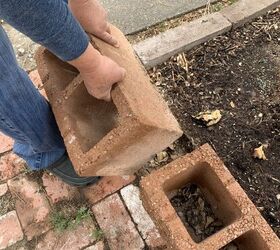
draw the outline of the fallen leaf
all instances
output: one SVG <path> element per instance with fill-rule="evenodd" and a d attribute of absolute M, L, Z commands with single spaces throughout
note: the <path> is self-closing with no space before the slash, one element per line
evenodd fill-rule
<path fill-rule="evenodd" d="M 160 163 L 163 162 L 167 161 L 168 160 L 168 156 L 167 152 L 163 151 L 159 153 L 156 155 L 156 161 Z"/>
<path fill-rule="evenodd" d="M 259 159 L 262 160 L 267 160 L 267 158 L 265 154 L 264 149 L 268 148 L 268 145 L 266 144 L 264 144 L 259 147 L 254 149 L 254 153 L 253 155 L 254 157 Z"/>
<path fill-rule="evenodd" d="M 216 124 L 221 120 L 222 116 L 220 110 L 216 110 L 212 111 L 209 111 L 201 112 L 197 115 L 192 117 L 198 120 L 203 120 L 201 121 L 205 122 L 208 127 Z"/>

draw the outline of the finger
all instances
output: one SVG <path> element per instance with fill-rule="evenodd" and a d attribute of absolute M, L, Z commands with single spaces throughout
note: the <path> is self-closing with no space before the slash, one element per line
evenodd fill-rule
<path fill-rule="evenodd" d="M 106 32 L 110 34 L 111 34 L 111 29 L 109 23 L 107 23 L 107 27 Z"/>
<path fill-rule="evenodd" d="M 103 40 L 109 44 L 114 46 L 118 48 L 119 47 L 119 43 L 112 35 L 107 32 L 105 32 L 101 37 L 102 41 Z"/>

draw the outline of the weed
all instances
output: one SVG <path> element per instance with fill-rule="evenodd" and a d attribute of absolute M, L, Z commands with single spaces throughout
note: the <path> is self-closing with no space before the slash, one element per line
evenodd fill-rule
<path fill-rule="evenodd" d="M 66 213 L 62 211 L 54 211 L 51 216 L 51 224 L 53 225 L 54 229 L 60 232 L 62 232 L 68 229 L 71 229 L 75 227 L 80 224 L 83 220 L 88 218 L 90 217 L 90 213 L 89 209 L 85 207 L 80 207 L 76 213 L 72 214 Z"/>
<path fill-rule="evenodd" d="M 103 240 L 104 236 L 104 232 L 100 229 L 96 229 L 92 232 L 91 236 L 97 241 Z"/>

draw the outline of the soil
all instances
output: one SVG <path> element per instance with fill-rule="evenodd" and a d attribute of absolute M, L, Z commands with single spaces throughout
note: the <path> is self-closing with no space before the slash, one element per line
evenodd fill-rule
<path fill-rule="evenodd" d="M 188 152 L 208 142 L 217 152 L 238 182 L 243 188 L 278 236 L 280 237 L 280 165 L 280 101 L 279 97 L 280 85 L 280 10 L 279 8 L 257 19 L 241 28 L 230 32 L 206 43 L 186 53 L 176 56 L 165 63 L 149 71 L 154 83 L 161 91 L 181 125 L 186 136 L 175 144 L 175 148 L 169 148 L 166 152 L 168 157 L 163 158 L 164 163 L 157 163 L 157 157 L 144 169 L 148 172 L 170 161 L 170 156 L 176 155 L 176 147 Z M 201 111 L 216 110 L 220 110 L 222 114 L 221 122 L 209 127 L 193 118 Z M 253 157 L 254 149 L 265 143 L 269 147 L 264 151 L 268 160 L 260 160 Z"/>

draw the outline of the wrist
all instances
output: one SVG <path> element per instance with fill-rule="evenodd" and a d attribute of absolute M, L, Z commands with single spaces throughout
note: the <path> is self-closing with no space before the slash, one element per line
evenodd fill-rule
<path fill-rule="evenodd" d="M 88 73 L 94 71 L 100 64 L 102 56 L 98 50 L 97 50 L 89 43 L 87 48 L 86 49 L 83 54 L 82 54 L 77 58 L 67 62 L 70 64 L 75 67 L 82 73 Z"/>

